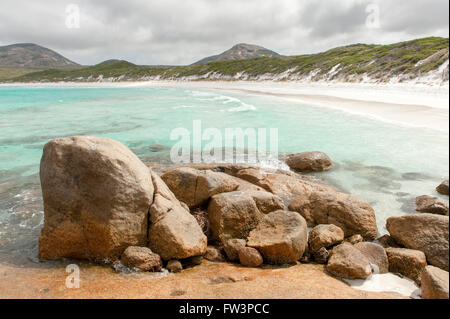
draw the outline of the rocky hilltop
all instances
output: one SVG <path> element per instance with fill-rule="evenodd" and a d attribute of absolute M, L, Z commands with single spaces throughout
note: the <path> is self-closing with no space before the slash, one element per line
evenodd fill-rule
<path fill-rule="evenodd" d="M 285 265 L 314 264 L 325 265 L 326 275 L 338 278 L 366 280 L 375 274 L 394 272 L 414 280 L 422 289 L 422 298 L 448 298 L 449 240 L 448 206 L 434 197 L 417 198 L 418 214 L 388 218 L 387 227 L 390 234 L 379 238 L 375 213 L 372 207 L 364 200 L 312 179 L 300 172 L 333 169 L 332 161 L 324 153 L 314 152 L 291 155 L 287 163 L 297 171 L 267 170 L 245 165 L 221 164 L 194 164 L 178 166 L 145 165 L 123 144 L 106 138 L 84 137 L 70 137 L 52 140 L 45 146 L 40 171 L 45 217 L 44 225 L 39 241 L 39 257 L 44 260 L 65 258 L 86 259 L 108 264 L 121 271 L 158 272 L 164 269 L 177 273 L 188 267 L 196 267 L 205 259 L 214 262 L 234 262 L 246 267 L 279 267 Z"/>
<path fill-rule="evenodd" d="M 260 46 L 242 43 L 234 46 L 230 49 L 220 54 L 205 58 L 193 64 L 194 65 L 206 64 L 211 62 L 228 61 L 232 61 L 250 59 L 265 57 L 279 58 L 282 56 L 275 52 Z"/>
<path fill-rule="evenodd" d="M 48 68 L 72 66 L 77 66 L 78 64 L 47 48 L 31 43 L 23 43 L 19 44 L 16 44 L 0 47 L 0 67 L 17 67 L 40 68 Z"/>

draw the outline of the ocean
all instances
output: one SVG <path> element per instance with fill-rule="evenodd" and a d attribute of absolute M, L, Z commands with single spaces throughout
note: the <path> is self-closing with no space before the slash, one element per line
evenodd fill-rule
<path fill-rule="evenodd" d="M 140 88 L 50 88 L 0 87 L 0 259 L 9 257 L 33 259 L 37 257 L 37 242 L 43 222 L 43 212 L 38 172 L 43 146 L 52 138 L 79 135 L 107 137 L 121 141 L 137 154 L 143 161 L 170 162 L 170 149 L 177 141 L 170 138 L 173 129 L 182 128 L 192 131 L 194 121 L 201 120 L 203 129 L 214 128 L 222 132 L 227 128 L 278 128 L 278 150 L 280 154 L 310 151 L 322 151 L 328 154 L 336 164 L 336 168 L 328 172 L 314 173 L 315 177 L 368 201 L 375 209 L 380 233 L 385 233 L 385 222 L 387 217 L 414 213 L 414 197 L 424 194 L 438 196 L 434 188 L 449 176 L 449 135 L 441 131 L 425 128 L 402 126 L 337 110 L 308 105 L 275 97 L 250 95 L 213 90 L 204 90 Z"/>

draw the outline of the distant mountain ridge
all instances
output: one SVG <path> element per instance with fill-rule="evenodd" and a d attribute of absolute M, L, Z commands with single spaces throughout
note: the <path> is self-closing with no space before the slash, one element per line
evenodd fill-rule
<path fill-rule="evenodd" d="M 218 55 L 207 57 L 201 60 L 194 63 L 193 65 L 207 64 L 207 63 L 223 61 L 232 61 L 250 59 L 254 58 L 267 57 L 278 58 L 282 56 L 275 52 L 260 46 L 242 43 L 241 43 L 234 46 L 230 49 Z"/>
<path fill-rule="evenodd" d="M 0 46 L 0 67 L 20 67 L 43 68 L 49 68 L 71 66 L 77 66 L 78 64 L 66 58 L 60 54 L 52 50 L 32 43 L 20 43 L 6 46 Z"/>
<path fill-rule="evenodd" d="M 22 75 L 1 77 L 0 67 L 0 82 L 53 82 L 64 81 L 87 82 L 100 82 L 178 80 L 184 81 L 213 80 L 270 81 L 336 82 L 345 83 L 405 83 L 435 85 L 449 85 L 449 38 L 429 37 L 386 45 L 368 44 L 356 44 L 334 48 L 320 53 L 293 56 L 267 57 L 220 61 L 209 63 L 185 66 L 150 66 L 138 65 L 122 60 L 109 60 L 93 66 L 81 66 L 73 68 L 46 69 Z"/>

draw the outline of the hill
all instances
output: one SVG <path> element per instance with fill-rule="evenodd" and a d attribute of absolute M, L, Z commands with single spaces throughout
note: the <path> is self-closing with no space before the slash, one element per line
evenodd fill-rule
<path fill-rule="evenodd" d="M 74 62 L 69 60 L 61 55 L 47 48 L 35 44 L 27 43 L 23 43 L 21 44 L 16 44 L 0 47 L 0 67 L 16 67 L 39 68 L 49 68 L 73 66 L 79 65 Z"/>
<path fill-rule="evenodd" d="M 327 81 L 350 82 L 368 82 L 375 83 L 421 81 L 433 84 L 448 83 L 449 38 L 431 37 L 387 45 L 365 44 L 356 44 L 332 49 L 322 53 L 294 56 L 270 57 L 263 57 L 240 60 L 219 61 L 188 66 L 140 66 L 124 61 L 110 61 L 94 66 L 81 68 L 74 70 L 48 70 L 26 74 L 7 81 L 39 82 L 68 81 L 135 81 L 158 80 L 265 80 L 288 81 Z"/>
<path fill-rule="evenodd" d="M 226 61 L 232 61 L 248 59 L 264 57 L 273 57 L 278 58 L 282 56 L 277 53 L 267 49 L 260 46 L 241 43 L 234 46 L 230 49 L 220 54 L 205 58 L 193 64 L 193 65 L 206 64 L 211 62 Z"/>

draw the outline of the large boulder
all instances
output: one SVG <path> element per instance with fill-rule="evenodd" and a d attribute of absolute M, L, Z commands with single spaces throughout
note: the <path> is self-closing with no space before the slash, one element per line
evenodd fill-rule
<path fill-rule="evenodd" d="M 161 271 L 161 260 L 160 256 L 154 253 L 147 247 L 143 247 L 129 246 L 123 253 L 121 257 L 121 262 L 127 267 L 133 269 L 137 269 L 141 271 L 150 271 L 157 272 Z"/>
<path fill-rule="evenodd" d="M 328 261 L 326 268 L 328 272 L 338 277 L 349 279 L 365 279 L 369 277 L 372 273 L 371 265 L 368 259 L 356 248 L 350 243 L 345 242 L 333 248 L 331 256 Z"/>
<path fill-rule="evenodd" d="M 181 167 L 170 171 L 161 176 L 164 181 L 179 200 L 187 204 L 191 208 L 200 206 L 204 204 L 213 196 L 217 194 L 235 191 L 240 185 L 231 177 L 224 173 L 207 170 L 199 170 L 188 167 Z"/>
<path fill-rule="evenodd" d="M 416 198 L 416 211 L 423 213 L 426 213 L 442 215 L 448 215 L 449 213 L 449 208 L 447 204 L 444 200 L 434 197 L 425 195 Z"/>
<path fill-rule="evenodd" d="M 369 242 L 361 242 L 354 245 L 354 247 L 358 249 L 368 260 L 371 264 L 377 266 L 379 274 L 384 274 L 389 272 L 389 264 L 388 257 L 385 250 L 382 246 L 375 243 Z"/>
<path fill-rule="evenodd" d="M 311 199 L 312 214 L 317 224 L 333 224 L 340 227 L 344 232 L 346 238 L 359 233 L 365 240 L 372 240 L 376 238 L 378 234 L 375 213 L 372 207 L 365 201 L 355 196 L 336 192 L 319 192 L 312 194 Z"/>
<path fill-rule="evenodd" d="M 73 258 L 80 259 L 117 259 L 128 246 L 145 246 L 147 241 L 147 226 L 148 212 L 153 200 L 154 189 L 149 169 L 128 148 L 119 142 L 106 138 L 84 137 L 56 138 L 45 145 L 41 161 L 40 174 L 45 213 L 44 224 L 39 241 L 39 256 L 43 259 Z"/>
<path fill-rule="evenodd" d="M 424 299 L 449 299 L 449 273 L 436 267 L 431 266 L 427 266 L 422 274 L 421 287 L 422 292 L 421 297 Z"/>
<path fill-rule="evenodd" d="M 292 169 L 303 172 L 318 172 L 330 170 L 334 165 L 330 158 L 324 153 L 315 151 L 316 152 L 306 152 L 294 154 L 290 154 L 286 156 L 286 164 Z"/>
<path fill-rule="evenodd" d="M 399 217 L 392 217 L 388 218 L 386 225 L 388 231 L 395 241 L 407 248 L 419 250 L 425 253 L 429 264 L 436 266 L 447 271 L 449 268 L 449 217 L 445 216 L 430 214 L 419 214 L 407 215 Z"/>
<path fill-rule="evenodd" d="M 247 246 L 255 248 L 259 251 L 270 264 L 280 264 L 293 263 L 299 260 L 305 251 L 307 244 L 307 224 L 303 217 L 294 212 L 278 211 L 265 215 L 264 217 L 255 229 L 251 231 L 247 242 Z"/>
<path fill-rule="evenodd" d="M 344 233 L 340 227 L 333 225 L 318 225 L 312 229 L 309 233 L 308 240 L 310 250 L 313 254 L 321 248 L 327 248 L 343 241 L 344 239 Z"/>
<path fill-rule="evenodd" d="M 182 259 L 205 254 L 207 245 L 207 239 L 196 219 L 189 212 L 178 200 L 159 176 L 151 172 L 155 190 L 154 202 L 150 210 L 150 223 L 148 239 L 150 248 L 165 260 L 176 259 Z"/>
<path fill-rule="evenodd" d="M 212 238 L 218 240 L 224 243 L 229 239 L 237 238 L 238 239 L 246 239 L 250 231 L 256 227 L 258 223 L 264 215 L 260 211 L 255 201 L 249 193 L 239 192 L 232 192 L 219 194 L 212 197 L 208 207 L 208 213 Z"/>
<path fill-rule="evenodd" d="M 411 279 L 420 284 L 421 275 L 424 269 L 427 265 L 426 256 L 422 251 L 403 248 L 387 248 L 386 252 L 388 256 L 389 264 L 389 271 L 393 273 L 398 273 Z"/>
<path fill-rule="evenodd" d="M 443 181 L 436 189 L 437 192 L 443 195 L 449 195 L 449 181 L 447 180 L 445 181 Z"/>

